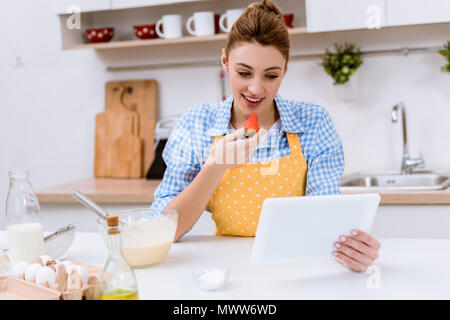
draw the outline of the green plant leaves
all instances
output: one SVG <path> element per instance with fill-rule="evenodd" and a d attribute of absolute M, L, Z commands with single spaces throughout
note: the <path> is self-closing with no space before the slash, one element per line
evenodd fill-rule
<path fill-rule="evenodd" d="M 342 84 L 347 82 L 351 76 L 355 73 L 357 69 L 363 62 L 361 57 L 361 53 L 359 47 L 357 49 L 355 44 L 351 43 L 337 44 L 335 42 L 334 46 L 336 52 L 331 52 L 326 48 L 325 56 L 320 64 L 320 65 L 324 67 L 326 73 L 330 75 L 334 80 L 334 84 Z"/>
<path fill-rule="evenodd" d="M 439 53 L 443 56 L 447 58 L 448 63 L 445 65 L 441 67 L 441 71 L 444 72 L 450 72 L 450 41 L 447 41 L 447 44 L 445 45 L 443 50 L 439 50 Z"/>

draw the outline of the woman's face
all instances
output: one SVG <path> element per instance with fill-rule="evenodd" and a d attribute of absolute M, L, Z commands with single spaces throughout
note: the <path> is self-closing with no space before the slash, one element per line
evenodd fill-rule
<path fill-rule="evenodd" d="M 280 52 L 273 46 L 263 46 L 258 43 L 252 43 L 247 42 L 237 45 L 229 51 L 228 61 L 225 54 L 225 50 L 222 51 L 222 63 L 225 69 L 229 73 L 230 85 L 231 91 L 234 97 L 234 107 L 243 115 L 247 117 L 253 112 L 262 115 L 273 107 L 273 100 L 278 91 L 282 80 L 287 70 L 286 60 Z"/>

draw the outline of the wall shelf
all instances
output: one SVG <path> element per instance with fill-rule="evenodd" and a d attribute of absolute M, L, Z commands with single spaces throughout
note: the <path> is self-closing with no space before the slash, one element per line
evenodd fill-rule
<path fill-rule="evenodd" d="M 187 36 L 179 38 L 173 39 L 157 39 L 137 40 L 115 41 L 108 42 L 104 43 L 90 43 L 74 45 L 69 46 L 64 48 L 64 50 L 86 49 L 105 50 L 121 48 L 147 47 L 173 45 L 191 43 L 206 43 L 218 41 L 225 41 L 227 37 L 227 34 L 223 33 L 210 36 Z M 289 29 L 289 32 L 291 35 L 307 33 L 306 27 L 295 28 Z"/>
<path fill-rule="evenodd" d="M 176 13 L 182 16 L 183 30 L 187 20 L 196 11 L 211 11 L 222 15 L 227 9 L 244 8 L 253 0 L 101 0 L 95 0 L 96 6 L 90 6 L 98 11 L 84 12 L 80 17 L 80 28 L 71 30 L 67 25 L 69 14 L 59 14 L 62 45 L 62 49 L 66 51 L 84 49 L 92 49 L 105 66 L 106 70 L 116 72 L 164 68 L 197 67 L 220 65 L 220 53 L 227 39 L 226 33 L 200 37 L 186 35 L 176 39 L 156 39 L 140 40 L 134 34 L 132 25 L 156 23 L 163 15 Z M 331 48 L 335 42 L 352 41 L 356 42 L 369 54 L 402 53 L 406 56 L 405 48 L 414 48 L 417 44 L 407 36 L 412 33 L 420 34 L 427 30 L 434 36 L 423 40 L 420 46 L 435 51 L 438 46 L 442 44 L 442 34 L 448 34 L 445 30 L 450 24 L 450 17 L 438 17 L 429 13 L 432 18 L 415 25 L 397 23 L 391 19 L 379 29 L 368 29 L 364 21 L 350 26 L 335 24 L 330 30 L 324 27 L 332 17 L 343 14 L 337 10 L 317 10 L 319 2 L 326 7 L 333 0 L 314 0 L 315 7 L 311 7 L 312 1 L 306 0 L 277 0 L 276 2 L 284 12 L 294 14 L 293 28 L 288 30 L 291 36 L 291 59 L 317 59 L 326 48 Z M 115 27 L 115 34 L 113 40 L 106 43 L 90 43 L 83 33 L 87 28 Z M 427 8 L 417 2 L 419 13 Z M 320 28 L 314 29 L 313 24 L 315 20 Z M 367 13 L 357 11 L 365 18 Z M 88 3 L 92 0 L 75 0 Z M 443 5 L 446 0 L 438 0 Z M 383 3 L 389 0 L 377 0 Z M 361 0 L 347 0 L 357 2 Z M 86 4 L 83 8 L 90 8 Z M 345 21 L 354 21 L 349 18 Z"/>

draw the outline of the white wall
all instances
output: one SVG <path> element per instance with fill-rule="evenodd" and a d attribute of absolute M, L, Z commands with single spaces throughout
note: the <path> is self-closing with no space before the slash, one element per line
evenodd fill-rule
<path fill-rule="evenodd" d="M 116 79 L 155 78 L 160 84 L 160 117 L 178 114 L 191 104 L 217 101 L 220 96 L 217 67 L 149 70 L 114 73 L 105 71 L 106 64 L 132 62 L 133 51 L 127 50 L 101 55 L 92 50 L 61 51 L 58 18 L 52 14 L 51 1 L 21 1 L 0 1 L 1 40 L 0 65 L 0 211 L 3 215 L 8 187 L 8 170 L 13 167 L 26 167 L 30 169 L 32 183 L 35 190 L 91 176 L 93 172 L 95 115 L 104 109 L 104 85 L 106 81 Z M 450 74 L 444 74 L 439 71 L 445 60 L 436 53 L 411 55 L 406 58 L 400 55 L 368 56 L 359 71 L 361 82 L 361 98 L 353 103 L 346 104 L 336 100 L 330 79 L 315 60 L 293 61 L 280 91 L 285 97 L 311 101 L 324 105 L 330 113 L 343 140 L 346 158 L 346 172 L 396 170 L 400 168 L 401 138 L 399 125 L 390 123 L 390 112 L 393 105 L 400 101 L 406 102 L 411 152 L 414 157 L 423 151 L 427 167 L 434 169 L 450 170 L 449 124 L 450 120 Z M 335 41 L 353 41 L 371 49 L 385 47 L 439 45 L 448 40 L 449 24 L 368 31 L 342 32 L 293 37 L 293 52 L 322 52 Z M 23 62 L 23 66 L 14 66 L 17 56 Z M 368 32 L 378 32 L 377 37 L 368 37 Z M 158 49 L 162 56 L 165 49 Z"/>

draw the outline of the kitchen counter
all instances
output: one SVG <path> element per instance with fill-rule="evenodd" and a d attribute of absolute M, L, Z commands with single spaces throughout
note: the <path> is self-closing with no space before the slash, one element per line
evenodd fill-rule
<path fill-rule="evenodd" d="M 373 191 L 379 193 L 381 197 L 380 205 L 450 205 L 450 186 L 445 189 L 441 190 L 433 190 L 411 191 L 401 191 L 397 190 L 393 191 L 389 190 Z M 371 191 L 362 188 L 358 190 L 343 190 L 342 192 L 343 194 L 366 193 Z"/>
<path fill-rule="evenodd" d="M 331 257 L 300 262 L 260 265 L 252 264 L 249 260 L 254 238 L 202 236 L 191 236 L 187 235 L 179 242 L 174 244 L 165 260 L 159 264 L 149 268 L 136 270 L 139 292 L 141 299 L 263 299 L 450 299 L 450 269 L 441 267 L 450 265 L 450 239 L 380 239 L 382 246 L 379 259 L 375 263 L 374 272 L 357 273 L 349 270 L 338 263 Z M 102 267 L 106 259 L 107 253 L 99 233 L 77 233 L 74 243 L 63 258 L 74 260 Z M 230 271 L 229 283 L 225 289 L 211 292 L 200 289 L 194 281 L 192 273 L 200 271 L 210 266 L 228 267 Z M 0 231 L 0 247 L 6 247 L 6 231 Z"/>
<path fill-rule="evenodd" d="M 100 204 L 107 211 L 112 213 L 124 210 L 143 208 L 149 207 L 153 199 L 154 190 L 159 184 L 161 180 L 132 179 L 103 179 L 89 178 L 38 191 L 37 193 L 41 207 L 44 230 L 53 231 L 69 223 L 77 223 L 79 232 L 95 232 L 97 228 L 96 222 L 97 216 L 77 202 L 71 195 L 71 188 L 78 189 Z M 381 196 L 381 204 L 378 210 L 371 230 L 372 234 L 378 238 L 450 238 L 450 188 L 438 191 L 386 191 L 378 192 Z M 215 226 L 210 213 L 205 210 L 189 233 L 195 235 L 210 235 L 214 233 Z M 353 191 L 343 190 L 344 193 L 368 192 L 368 190 L 361 189 Z"/>
<path fill-rule="evenodd" d="M 88 178 L 61 185 L 36 191 L 40 203 L 75 203 L 76 201 L 71 194 L 71 189 L 75 188 L 81 191 L 98 203 L 110 204 L 123 203 L 135 203 L 150 204 L 153 200 L 153 194 L 155 189 L 162 180 L 130 179 L 110 179 Z M 444 190 L 422 191 L 391 191 L 387 190 L 379 192 L 381 199 L 381 205 L 446 205 L 450 204 L 450 187 Z M 369 191 L 362 188 L 360 190 L 344 191 L 342 193 L 364 193 Z"/>
<path fill-rule="evenodd" d="M 143 203 L 150 204 L 153 200 L 153 194 L 156 187 L 160 184 L 161 180 L 131 179 L 95 178 L 88 178 L 40 190 L 36 192 L 40 203 L 79 203 L 72 196 L 72 188 L 77 189 L 85 194 L 94 201 L 101 203 Z"/>

